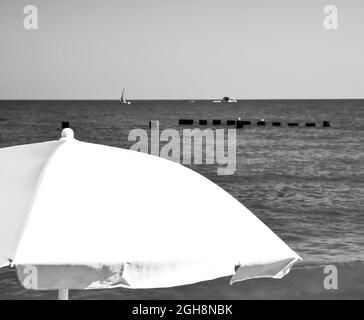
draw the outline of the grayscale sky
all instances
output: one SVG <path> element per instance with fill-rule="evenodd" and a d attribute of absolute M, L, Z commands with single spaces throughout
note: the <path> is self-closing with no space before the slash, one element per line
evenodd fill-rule
<path fill-rule="evenodd" d="M 364 98 L 364 0 L 195 0 L 55 0 L 0 0 L 0 99 L 118 99 L 123 85 L 127 87 L 128 97 L 132 99 L 179 99 L 218 98 L 227 95 L 242 99 L 335 98 Z M 331 3 L 339 8 L 339 29 L 327 31 L 323 27 L 323 7 Z M 39 31 L 28 31 L 23 28 L 24 8 L 28 4 L 37 5 L 39 12 Z"/>

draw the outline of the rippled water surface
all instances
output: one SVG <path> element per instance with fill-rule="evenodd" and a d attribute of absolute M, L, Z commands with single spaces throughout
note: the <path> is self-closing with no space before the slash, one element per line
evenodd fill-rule
<path fill-rule="evenodd" d="M 190 165 L 194 169 L 218 184 L 239 200 L 303 257 L 304 263 L 296 268 L 306 269 L 327 264 L 346 265 L 355 263 L 355 273 L 364 275 L 361 266 L 364 260 L 364 102 L 355 100 L 288 101 L 243 101 L 236 103 L 216 104 L 206 101 L 135 101 L 130 105 L 121 105 L 115 101 L 82 101 L 0 102 L 0 147 L 57 139 L 60 133 L 60 121 L 65 120 L 70 121 L 78 139 L 90 142 L 128 148 L 134 143 L 127 140 L 130 129 L 141 128 L 148 130 L 149 120 L 159 120 L 161 128 L 173 128 L 183 130 L 178 124 L 178 118 L 205 119 L 234 119 L 238 117 L 251 120 L 263 118 L 267 121 L 283 121 L 283 127 L 258 127 L 254 125 L 237 130 L 237 163 L 235 175 L 217 176 L 217 165 Z M 184 288 L 169 289 L 169 294 L 176 298 L 195 297 L 205 298 L 202 288 L 208 287 L 210 293 L 218 289 L 218 295 L 213 297 L 239 298 L 239 291 L 234 295 L 237 289 L 222 285 L 221 279 L 205 284 L 198 284 Z M 0 270 L 0 297 L 21 298 L 27 295 L 18 285 L 13 270 Z M 298 127 L 286 128 L 286 122 L 317 122 L 317 127 L 312 128 Z M 112 289 L 109 293 L 79 293 L 79 297 L 111 297 L 116 292 Z M 162 297 L 157 289 L 143 292 L 143 298 Z M 322 120 L 330 120 L 331 128 L 321 128 Z M 129 297 L 124 289 L 122 296 Z M 48 292 L 39 296 L 47 297 Z M 223 124 L 220 128 L 228 129 Z"/>

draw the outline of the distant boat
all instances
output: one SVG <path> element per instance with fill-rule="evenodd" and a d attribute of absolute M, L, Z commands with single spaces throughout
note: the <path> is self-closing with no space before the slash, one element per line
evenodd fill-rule
<path fill-rule="evenodd" d="M 236 103 L 237 101 L 236 99 L 228 97 L 223 97 L 222 100 L 212 100 L 213 103 L 218 103 L 225 102 L 232 103 Z"/>
<path fill-rule="evenodd" d="M 120 101 L 121 104 L 131 104 L 131 102 L 127 101 L 126 98 L 126 92 L 125 87 L 123 87 L 121 96 Z"/>
<path fill-rule="evenodd" d="M 224 97 L 223 100 L 223 101 L 231 103 L 235 103 L 238 101 L 236 99 L 228 97 Z"/>

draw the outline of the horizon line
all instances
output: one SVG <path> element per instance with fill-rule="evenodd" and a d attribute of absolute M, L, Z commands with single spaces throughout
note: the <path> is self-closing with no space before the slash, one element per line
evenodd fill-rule
<path fill-rule="evenodd" d="M 241 98 L 243 99 L 236 98 L 237 101 L 288 101 L 292 100 L 297 101 L 307 101 L 318 100 L 316 101 L 325 100 L 364 100 L 364 96 L 363 98 Z M 84 98 L 66 99 L 45 99 L 39 98 L 41 99 L 0 99 L 0 101 L 119 101 L 119 99 L 88 99 Z M 128 101 L 208 101 L 219 100 L 223 101 L 222 99 L 210 98 L 174 98 L 170 99 L 166 98 L 152 99 L 142 98 L 144 99 L 128 99 Z"/>

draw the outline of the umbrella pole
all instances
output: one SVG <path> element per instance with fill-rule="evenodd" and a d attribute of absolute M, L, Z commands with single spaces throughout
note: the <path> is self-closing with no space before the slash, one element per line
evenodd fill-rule
<path fill-rule="evenodd" d="M 58 289 L 58 300 L 69 300 L 69 289 Z"/>

